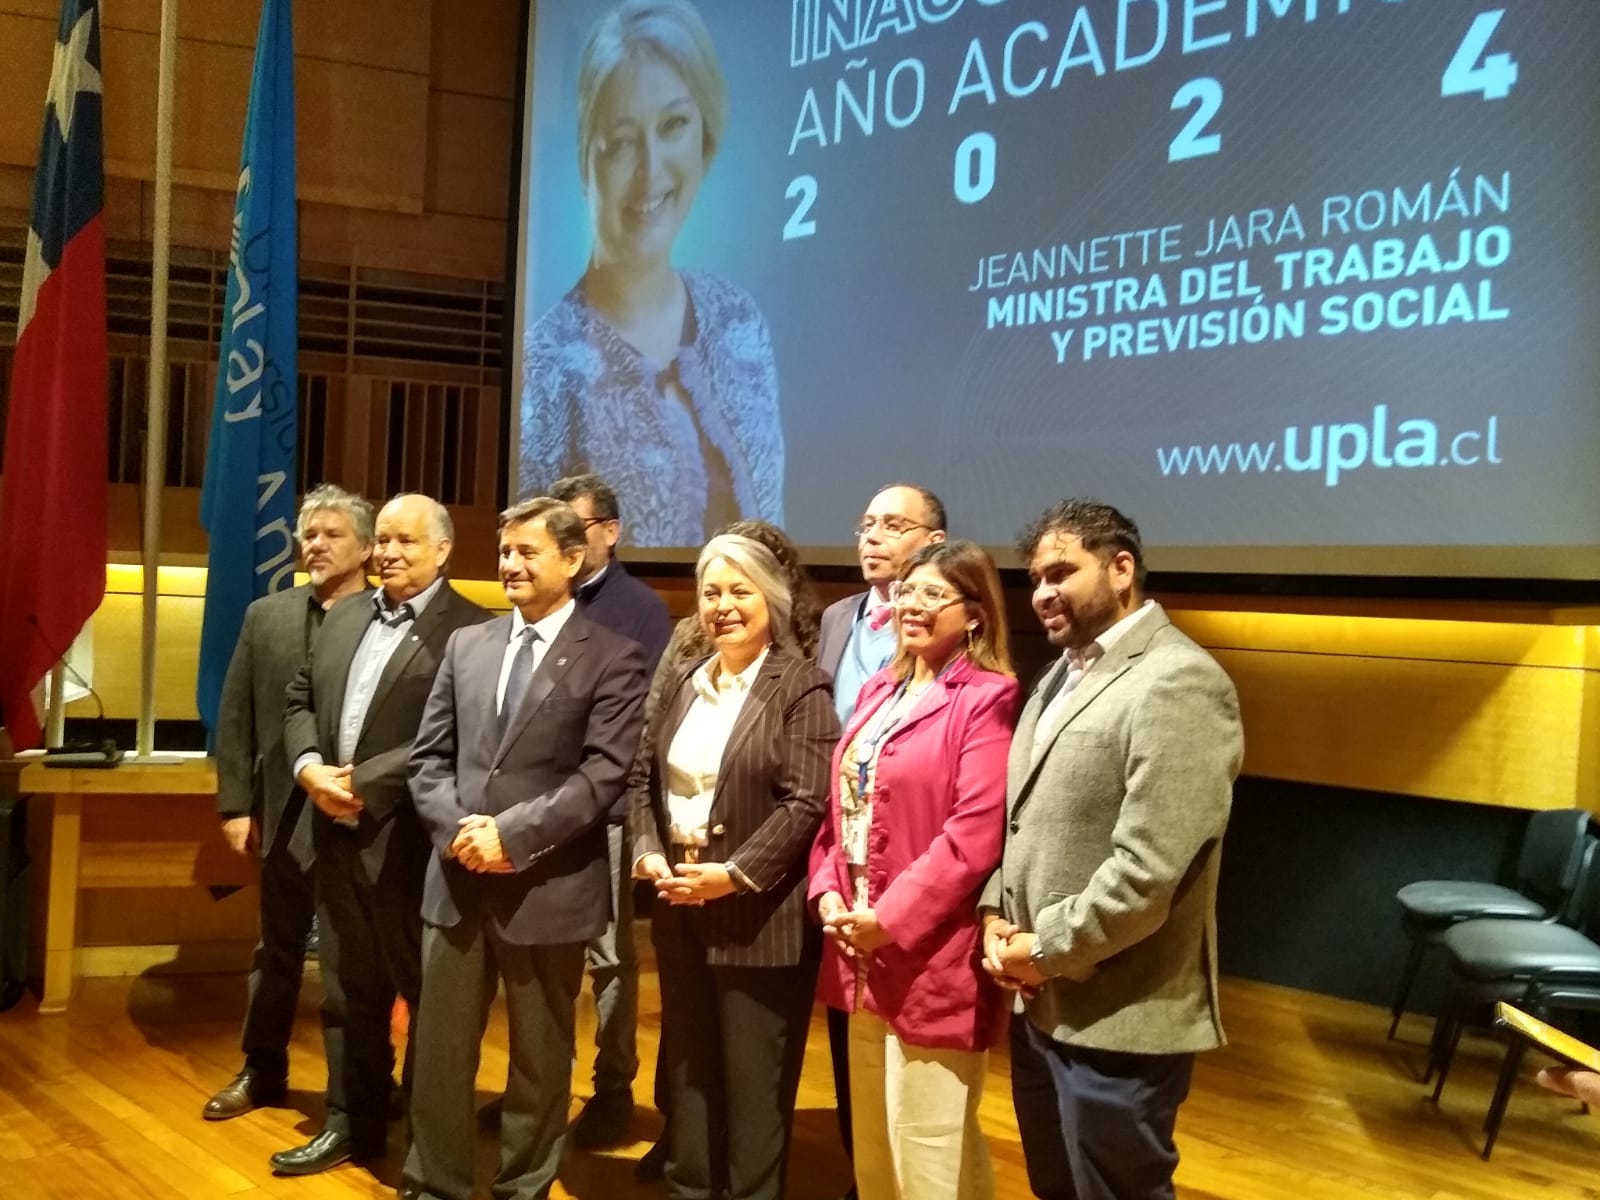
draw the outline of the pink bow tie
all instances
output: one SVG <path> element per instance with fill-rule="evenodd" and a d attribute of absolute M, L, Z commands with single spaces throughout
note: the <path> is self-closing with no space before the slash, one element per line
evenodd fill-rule
<path fill-rule="evenodd" d="M 887 604 L 873 606 L 869 609 L 868 618 L 869 627 L 874 631 L 880 630 L 888 624 L 893 614 L 893 607 Z"/>

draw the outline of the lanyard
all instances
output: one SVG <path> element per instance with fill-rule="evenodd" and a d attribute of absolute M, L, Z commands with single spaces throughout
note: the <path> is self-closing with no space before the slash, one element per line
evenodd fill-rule
<path fill-rule="evenodd" d="M 875 718 L 876 726 L 870 731 L 864 729 L 861 736 L 865 753 L 858 754 L 858 796 L 868 795 L 868 779 L 869 771 L 883 742 L 910 714 L 914 704 L 897 718 L 890 719 L 900 701 L 904 698 L 909 687 L 910 675 L 901 683 Z M 957 655 L 938 672 L 933 681 L 935 684 L 963 655 Z"/>

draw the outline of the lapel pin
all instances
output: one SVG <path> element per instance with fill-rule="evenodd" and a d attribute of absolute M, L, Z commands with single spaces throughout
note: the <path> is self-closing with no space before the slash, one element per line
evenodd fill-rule
<path fill-rule="evenodd" d="M 557 668 L 566 666 L 567 661 L 567 657 L 560 657 L 555 664 Z"/>

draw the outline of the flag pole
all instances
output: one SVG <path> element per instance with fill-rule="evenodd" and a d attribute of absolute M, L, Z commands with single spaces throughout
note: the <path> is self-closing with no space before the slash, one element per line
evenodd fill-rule
<path fill-rule="evenodd" d="M 65 659 L 56 661 L 49 676 L 49 701 L 46 720 L 45 747 L 60 747 L 64 745 L 65 715 Z"/>
<path fill-rule="evenodd" d="M 152 253 L 152 307 L 148 377 L 142 559 L 143 586 L 140 699 L 135 753 L 142 759 L 153 754 L 155 711 L 155 685 L 158 583 L 166 462 L 168 370 L 167 326 L 170 261 L 174 104 L 178 0 L 162 0 L 160 28 L 155 190 Z"/>

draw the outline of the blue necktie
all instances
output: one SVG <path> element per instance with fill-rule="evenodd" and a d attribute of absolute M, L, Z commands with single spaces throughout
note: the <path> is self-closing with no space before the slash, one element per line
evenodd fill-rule
<path fill-rule="evenodd" d="M 500 724 L 503 732 L 520 706 L 528 689 L 534 667 L 534 642 L 540 637 L 532 625 L 524 625 L 522 632 L 522 642 L 514 655 L 506 686 L 500 713 Z"/>

